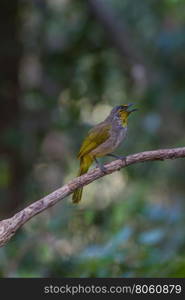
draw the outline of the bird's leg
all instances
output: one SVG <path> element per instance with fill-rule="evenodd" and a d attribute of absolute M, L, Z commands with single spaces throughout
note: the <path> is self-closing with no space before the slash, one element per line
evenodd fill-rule
<path fill-rule="evenodd" d="M 125 160 L 126 163 L 126 156 L 119 156 L 112 153 L 106 155 L 109 156 L 122 160 Z"/>
<path fill-rule="evenodd" d="M 106 155 L 109 156 L 119 159 L 121 159 L 122 160 L 126 158 L 126 156 L 119 156 L 112 153 Z"/>
<path fill-rule="evenodd" d="M 117 159 L 119 159 L 123 161 L 125 161 L 125 165 L 127 165 L 126 156 L 119 156 L 112 153 L 110 153 L 106 155 L 109 156 L 113 157 Z"/>
<path fill-rule="evenodd" d="M 98 161 L 96 157 L 94 158 L 96 163 L 96 167 L 100 167 L 98 168 L 104 173 L 106 173 L 106 168 L 103 166 L 105 165 L 103 165 Z"/>

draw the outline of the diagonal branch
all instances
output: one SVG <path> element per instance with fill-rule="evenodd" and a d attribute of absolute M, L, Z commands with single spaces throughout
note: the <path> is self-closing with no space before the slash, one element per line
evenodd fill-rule
<path fill-rule="evenodd" d="M 101 177 L 105 176 L 119 170 L 124 167 L 137 163 L 148 161 L 161 160 L 182 158 L 185 157 L 185 146 L 180 148 L 166 149 L 162 149 L 151 151 L 147 151 L 127 156 L 126 161 L 122 160 L 116 160 L 109 163 L 105 165 L 106 173 L 103 173 L 100 169 L 96 168 L 85 174 L 72 180 L 67 184 L 48 195 L 37 201 L 28 206 L 16 214 L 11 218 L 0 221 L 0 246 L 5 245 L 12 237 L 18 229 L 33 217 L 38 214 L 50 207 L 54 205 L 60 200 L 73 193 L 75 189 L 87 185 Z"/>

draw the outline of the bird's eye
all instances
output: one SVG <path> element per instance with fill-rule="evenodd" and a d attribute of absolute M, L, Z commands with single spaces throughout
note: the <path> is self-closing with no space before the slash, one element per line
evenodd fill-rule
<path fill-rule="evenodd" d="M 123 105 L 121 106 L 120 107 L 120 111 L 123 110 L 127 110 L 128 106 L 129 105 Z"/>

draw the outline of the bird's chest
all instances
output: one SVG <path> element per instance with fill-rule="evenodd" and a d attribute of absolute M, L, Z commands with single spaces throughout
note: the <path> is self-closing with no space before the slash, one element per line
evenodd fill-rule
<path fill-rule="evenodd" d="M 122 141 L 123 141 L 126 136 L 127 131 L 127 127 L 123 128 L 125 127 L 120 127 L 122 128 L 116 128 L 118 129 L 114 131 L 113 136 L 114 143 L 115 147 L 118 147 Z"/>

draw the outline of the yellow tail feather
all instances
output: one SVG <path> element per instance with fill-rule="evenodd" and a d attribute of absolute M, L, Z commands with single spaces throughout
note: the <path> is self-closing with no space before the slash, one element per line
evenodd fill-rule
<path fill-rule="evenodd" d="M 74 193 L 72 199 L 74 204 L 75 203 L 79 203 L 82 197 L 83 188 L 78 188 L 80 189 L 77 189 Z"/>
<path fill-rule="evenodd" d="M 92 163 L 93 159 L 90 155 L 85 155 L 87 156 L 82 157 L 80 161 L 80 170 L 78 174 L 78 176 L 80 176 L 84 174 L 88 171 L 89 168 Z M 82 197 L 83 188 L 78 188 L 73 194 L 73 195 L 72 199 L 73 203 L 79 203 Z"/>

